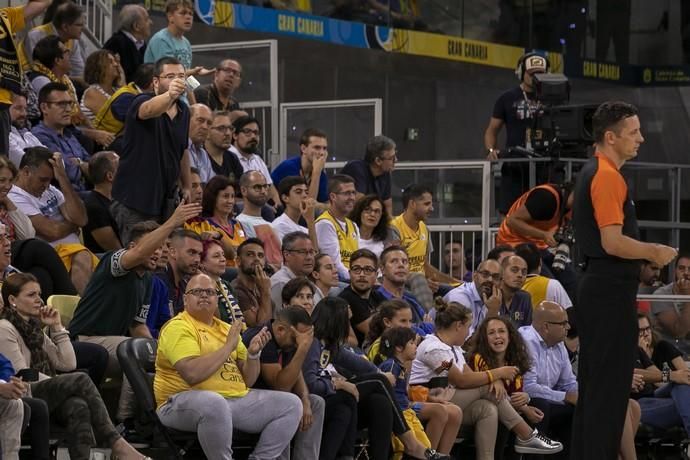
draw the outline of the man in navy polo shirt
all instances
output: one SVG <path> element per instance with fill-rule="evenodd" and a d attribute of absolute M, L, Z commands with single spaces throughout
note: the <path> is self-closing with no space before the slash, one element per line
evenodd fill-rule
<path fill-rule="evenodd" d="M 185 68 L 176 58 L 166 57 L 155 62 L 153 82 L 155 94 L 145 93 L 137 95 L 132 102 L 126 118 L 123 144 L 118 174 L 113 184 L 111 212 L 117 224 L 123 241 L 128 241 L 131 226 L 139 221 L 152 220 L 161 223 L 171 215 L 179 198 L 178 179 L 182 185 L 182 195 L 189 203 L 191 195 L 191 174 L 189 153 L 187 149 L 190 114 L 187 104 L 180 100 L 185 91 Z"/>
<path fill-rule="evenodd" d="M 310 128 L 304 131 L 300 138 L 300 155 L 285 160 L 276 167 L 271 174 L 271 178 L 274 184 L 279 184 L 282 179 L 289 176 L 301 176 L 307 181 L 309 197 L 316 200 L 318 209 L 327 209 L 329 200 L 327 182 L 327 176 L 324 168 L 328 152 L 328 146 L 326 133 L 318 129 Z"/>
<path fill-rule="evenodd" d="M 367 144 L 364 160 L 354 160 L 347 163 L 340 173 L 350 176 L 354 179 L 358 199 L 365 195 L 374 194 L 381 199 L 389 215 L 393 215 L 391 187 L 392 175 L 397 159 L 396 145 L 393 140 L 380 134 L 371 139 Z"/>

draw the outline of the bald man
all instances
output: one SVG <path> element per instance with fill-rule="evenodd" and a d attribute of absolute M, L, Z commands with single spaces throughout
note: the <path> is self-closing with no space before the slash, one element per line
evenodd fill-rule
<path fill-rule="evenodd" d="M 498 315 L 507 317 L 518 328 L 525 326 L 530 325 L 532 321 L 532 303 L 530 294 L 522 289 L 524 283 L 528 272 L 527 264 L 524 259 L 516 255 L 510 255 L 503 258 L 501 262 L 502 270 L 502 280 L 500 285 L 500 289 L 502 294 L 502 301 Z"/>
<path fill-rule="evenodd" d="M 189 142 L 188 151 L 189 149 L 191 167 L 196 168 L 199 172 L 202 184 L 206 184 L 215 174 L 213 171 L 209 155 L 205 149 L 204 144 L 208 137 L 212 124 L 212 113 L 209 107 L 203 104 L 198 103 L 190 106 Z"/>
<path fill-rule="evenodd" d="M 578 397 L 578 384 L 572 369 L 567 350 L 563 342 L 570 327 L 565 309 L 557 303 L 549 301 L 543 301 L 534 308 L 532 325 L 521 327 L 519 331 L 526 343 L 532 365 L 531 370 L 524 375 L 524 390 L 531 398 L 530 405 L 539 409 L 545 414 L 542 421 L 536 425 L 538 430 L 564 443 L 564 451 L 557 455 L 567 458 L 574 410 Z"/>
<path fill-rule="evenodd" d="M 500 288 L 500 284 L 502 279 L 502 266 L 495 260 L 488 259 L 481 262 L 479 266 L 472 276 L 472 282 L 464 284 L 452 290 L 444 297 L 444 301 L 449 302 L 457 302 L 464 306 L 469 307 L 472 311 L 472 323 L 470 327 L 468 337 L 472 335 L 480 323 L 488 316 L 498 316 L 503 300 L 503 295 Z"/>

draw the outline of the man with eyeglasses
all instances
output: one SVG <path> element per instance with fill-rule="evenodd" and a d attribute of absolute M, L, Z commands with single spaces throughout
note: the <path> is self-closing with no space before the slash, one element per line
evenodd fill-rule
<path fill-rule="evenodd" d="M 308 186 L 304 178 L 299 176 L 287 176 L 278 183 L 278 190 L 284 209 L 283 214 L 276 218 L 271 224 L 279 239 L 291 232 L 299 231 L 308 234 L 312 240 L 314 247 L 318 247 L 316 233 L 314 226 L 315 222 L 314 210 L 317 202 L 309 196 Z M 302 220 L 307 226 L 301 225 Z"/>
<path fill-rule="evenodd" d="M 270 222 L 265 219 L 262 215 L 262 209 L 268 200 L 268 192 L 271 186 L 267 181 L 266 177 L 262 172 L 255 170 L 251 170 L 245 172 L 240 178 L 239 182 L 240 188 L 244 203 L 243 210 L 237 217 L 237 221 L 241 223 L 248 238 L 257 236 L 257 227 L 262 226 L 267 226 L 273 232 Z"/>
<path fill-rule="evenodd" d="M 316 220 L 315 226 L 320 252 L 330 256 L 338 271 L 339 278 L 344 281 L 350 280 L 349 273 L 350 257 L 359 247 L 359 230 L 356 224 L 347 217 L 354 207 L 356 195 L 354 180 L 350 176 L 339 174 L 331 177 L 329 181 L 329 209 L 321 214 Z"/>
<path fill-rule="evenodd" d="M 302 134 L 299 141 L 300 155 L 285 160 L 273 169 L 271 174 L 273 182 L 278 184 L 285 178 L 289 176 L 298 176 L 303 178 L 308 187 L 308 196 L 316 201 L 318 209 L 326 209 L 328 201 L 328 179 L 324 168 L 328 152 L 328 145 L 326 133 L 318 129 L 308 128 Z"/>
<path fill-rule="evenodd" d="M 270 173 L 264 161 L 261 156 L 257 154 L 260 142 L 261 130 L 258 120 L 249 116 L 241 116 L 233 122 L 232 144 L 230 148 L 242 165 L 244 172 L 253 171 L 258 171 L 263 174 L 267 188 L 267 199 L 272 200 L 274 211 L 280 203 L 280 198 L 271 178 Z M 267 220 L 272 220 L 273 216 L 270 217 L 266 215 Z"/>
<path fill-rule="evenodd" d="M 74 103 L 68 91 L 68 87 L 64 84 L 51 82 L 41 88 L 38 99 L 41 112 L 43 116 L 41 122 L 36 126 L 32 128 L 32 132 L 40 142 L 52 151 L 61 153 L 65 164 L 65 169 L 73 188 L 77 191 L 86 191 L 86 177 L 88 173 L 88 165 L 89 155 L 75 135 L 72 126 L 71 114 Z"/>
<path fill-rule="evenodd" d="M 354 179 L 357 192 L 357 199 L 364 195 L 375 194 L 381 199 L 389 215 L 393 215 L 391 186 L 392 180 L 392 172 L 398 159 L 395 142 L 386 136 L 380 135 L 374 137 L 367 143 L 363 160 L 354 160 L 347 163 L 340 173 L 348 175 Z"/>
<path fill-rule="evenodd" d="M 212 124 L 206 141 L 204 146 L 209 156 L 212 169 L 215 174 L 227 177 L 233 182 L 238 182 L 244 171 L 243 167 L 238 159 L 230 150 L 232 142 L 233 122 L 238 117 L 234 116 L 239 113 L 246 117 L 246 113 L 242 112 L 214 111 L 212 117 Z"/>
<path fill-rule="evenodd" d="M 361 348 L 369 330 L 369 326 L 371 318 L 379 304 L 384 301 L 385 297 L 374 289 L 378 270 L 378 258 L 373 252 L 367 249 L 359 249 L 352 254 L 350 261 L 350 284 L 337 295 L 346 300 L 350 306 L 352 315 L 349 321 Z"/>
<path fill-rule="evenodd" d="M 446 294 L 443 299 L 447 302 L 457 302 L 471 309 L 472 313 L 472 322 L 469 329 L 468 338 L 472 336 L 474 332 L 482 321 L 488 316 L 498 316 L 503 301 L 500 286 L 502 278 L 502 266 L 495 260 L 488 259 L 481 262 L 476 271 L 473 272 L 472 278 L 472 282 L 465 283 Z"/>
<path fill-rule="evenodd" d="M 82 33 L 85 26 L 86 19 L 82 7 L 72 2 L 66 2 L 56 8 L 52 21 L 34 28 L 28 33 L 25 41 L 24 48 L 26 56 L 29 60 L 33 59 L 33 52 L 35 47 L 40 40 L 51 35 L 58 36 L 65 45 L 68 52 L 67 57 L 70 62 L 69 76 L 78 79 L 83 79 L 86 57 L 86 50 L 87 48 L 82 40 Z"/>
<path fill-rule="evenodd" d="M 216 67 L 213 82 L 209 84 L 201 86 L 194 90 L 194 94 L 197 102 L 207 105 L 212 111 L 223 111 L 232 112 L 240 109 L 238 101 L 234 97 L 234 93 L 240 86 L 242 79 L 242 67 L 238 61 L 233 59 L 225 59 L 220 61 Z"/>
<path fill-rule="evenodd" d="M 165 221 L 172 213 L 180 198 L 179 180 L 182 198 L 189 203 L 191 196 L 191 173 L 188 146 L 188 137 L 190 114 L 188 106 L 179 100 L 185 90 L 185 68 L 176 58 L 163 58 L 155 63 L 153 81 L 154 93 L 142 93 L 135 97 L 128 112 L 119 169 L 112 189 L 113 203 L 110 210 L 118 225 L 120 234 L 124 241 L 128 241 L 130 228 L 134 223 L 146 220 Z"/>
<path fill-rule="evenodd" d="M 300 231 L 295 231 L 285 235 L 282 240 L 283 267 L 271 276 L 271 298 L 275 309 L 279 309 L 282 305 L 282 292 L 283 288 L 288 281 L 298 277 L 307 277 L 313 272 L 316 252 L 314 249 L 308 234 Z M 314 299 L 315 304 L 320 299 Z"/>
<path fill-rule="evenodd" d="M 524 390 L 529 396 L 528 404 L 542 412 L 544 417 L 534 426 L 541 432 L 554 439 L 560 440 L 564 446 L 564 451 L 554 458 L 568 458 L 572 423 L 575 408 L 578 398 L 578 386 L 564 341 L 570 326 L 567 313 L 563 307 L 554 302 L 542 301 L 534 310 L 531 325 L 521 327 L 519 331 L 525 342 L 531 363 L 530 370 L 523 376 Z"/>
<path fill-rule="evenodd" d="M 8 155 L 10 160 L 15 166 L 20 164 L 22 158 L 25 152 L 24 149 L 29 147 L 44 146 L 41 142 L 31 131 L 31 125 L 27 116 L 27 97 L 23 94 L 16 94 L 12 93 L 12 104 L 9 111 L 11 122 L 11 128 L 9 136 L 9 146 Z"/>

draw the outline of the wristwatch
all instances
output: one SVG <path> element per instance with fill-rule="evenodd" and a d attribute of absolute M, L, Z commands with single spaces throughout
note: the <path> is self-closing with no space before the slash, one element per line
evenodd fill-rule
<path fill-rule="evenodd" d="M 498 155 L 499 152 L 500 154 L 500 150 L 498 149 L 493 148 L 489 148 L 488 150 L 487 148 L 487 155 L 492 155 L 490 154 L 496 153 Z"/>

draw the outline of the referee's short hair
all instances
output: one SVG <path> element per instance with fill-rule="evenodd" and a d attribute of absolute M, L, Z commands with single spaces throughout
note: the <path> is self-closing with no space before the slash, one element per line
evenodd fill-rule
<path fill-rule="evenodd" d="M 621 121 L 627 118 L 638 115 L 638 109 L 634 105 L 620 101 L 608 101 L 601 104 L 594 113 L 592 120 L 594 140 L 597 143 L 601 143 L 604 138 L 605 132 L 610 130 L 614 131 L 618 134 L 616 125 Z"/>

